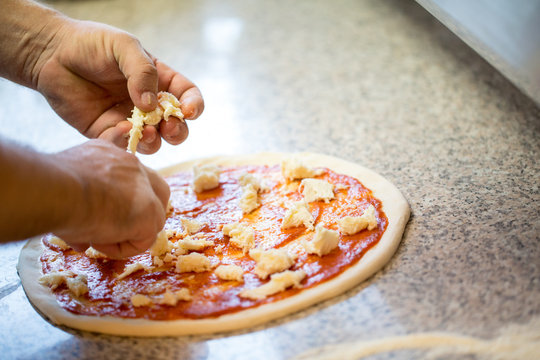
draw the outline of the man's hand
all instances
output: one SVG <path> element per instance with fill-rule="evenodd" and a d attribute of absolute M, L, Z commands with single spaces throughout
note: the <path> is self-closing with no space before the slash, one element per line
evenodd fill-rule
<path fill-rule="evenodd" d="M 170 193 L 168 185 L 156 172 L 146 167 L 134 156 L 105 141 L 94 140 L 54 155 L 54 161 L 59 164 L 68 172 L 75 174 L 83 191 L 82 203 L 74 204 L 72 214 L 67 223 L 53 232 L 80 252 L 90 246 L 112 257 L 125 257 L 140 253 L 152 246 L 158 232 L 163 228 Z"/>
<path fill-rule="evenodd" d="M 83 144 L 55 154 L 41 154 L 15 144 L 0 142 L 0 193 L 2 200 L 0 211 L 0 241 L 23 239 L 45 233 L 51 232 L 62 238 L 75 249 L 81 251 L 90 246 L 114 258 L 131 256 L 142 252 L 151 246 L 165 222 L 166 210 L 170 193 L 167 183 L 153 171 L 147 168 L 133 155 L 107 141 L 91 140 Z"/>
<path fill-rule="evenodd" d="M 181 109 L 186 119 L 196 119 L 204 109 L 203 99 L 198 88 L 190 81 L 147 53 L 136 38 L 125 32 L 102 24 L 65 19 L 52 21 L 48 29 L 55 34 L 51 39 L 33 68 L 32 73 L 36 89 L 44 95 L 52 107 L 62 118 L 88 137 L 108 140 L 123 148 L 127 147 L 127 135 L 132 125 L 125 119 L 130 116 L 134 105 L 145 111 L 152 111 L 157 105 L 157 91 L 167 91 L 175 95 L 181 102 Z M 138 150 L 142 153 L 154 153 L 160 148 L 162 136 L 170 144 L 178 144 L 184 141 L 189 133 L 185 123 L 174 118 L 167 122 L 163 122 L 157 127 L 146 126 Z"/>

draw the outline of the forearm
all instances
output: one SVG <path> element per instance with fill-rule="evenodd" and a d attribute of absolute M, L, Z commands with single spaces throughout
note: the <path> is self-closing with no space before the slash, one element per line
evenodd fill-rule
<path fill-rule="evenodd" d="M 2 9 L 0 13 L 0 76 L 29 87 L 35 89 L 37 84 L 38 70 L 49 56 L 48 52 L 55 47 L 51 45 L 57 32 L 66 18 L 56 11 L 28 0 L 2 0 Z"/>
<path fill-rule="evenodd" d="M 0 196 L 1 200 L 0 211 L 0 242 L 21 239 L 63 228 L 72 221 L 82 200 L 84 190 L 75 175 L 54 160 L 54 155 L 41 154 L 31 150 L 6 142 L 0 142 Z"/>

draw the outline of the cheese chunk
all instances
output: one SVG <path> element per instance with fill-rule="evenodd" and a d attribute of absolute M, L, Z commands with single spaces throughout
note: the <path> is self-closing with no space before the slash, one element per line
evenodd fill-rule
<path fill-rule="evenodd" d="M 257 248 L 250 250 L 249 254 L 257 263 L 257 264 L 254 270 L 255 274 L 262 279 L 266 279 L 270 275 L 274 273 L 283 271 L 289 268 L 293 265 L 294 261 L 289 255 L 285 249 L 272 249 L 264 251 Z"/>
<path fill-rule="evenodd" d="M 308 178 L 316 176 L 321 174 L 323 170 L 316 170 L 309 167 L 304 164 L 299 158 L 295 157 L 291 157 L 286 159 L 281 162 L 281 170 L 283 175 L 286 179 L 290 181 L 298 179 Z"/>
<path fill-rule="evenodd" d="M 49 243 L 54 245 L 58 247 L 62 250 L 66 250 L 72 248 L 60 238 L 56 236 L 53 236 L 48 239 Z"/>
<path fill-rule="evenodd" d="M 150 249 L 150 254 L 153 256 L 159 256 L 164 254 L 172 249 L 173 245 L 168 239 L 168 232 L 167 230 L 163 230 L 158 233 L 156 240 Z"/>
<path fill-rule="evenodd" d="M 248 252 L 254 245 L 254 230 L 251 228 L 243 225 L 239 223 L 225 224 L 222 229 L 223 234 L 230 237 L 230 243 L 243 250 L 244 254 Z"/>
<path fill-rule="evenodd" d="M 148 306 L 152 304 L 152 300 L 147 296 L 140 294 L 136 294 L 132 296 L 131 297 L 130 299 L 133 306 L 136 307 Z"/>
<path fill-rule="evenodd" d="M 360 217 L 355 217 L 347 216 L 343 218 L 338 221 L 339 228 L 341 233 L 345 235 L 351 235 L 355 234 L 364 229 L 373 230 L 377 225 L 377 220 L 375 216 L 375 210 L 374 206 L 370 204 L 368 207 Z"/>
<path fill-rule="evenodd" d="M 219 265 L 215 270 L 215 274 L 221 279 L 226 280 L 243 282 L 243 275 L 244 271 L 243 271 L 242 267 L 232 264 L 230 265 Z"/>
<path fill-rule="evenodd" d="M 172 306 L 176 306 L 179 300 L 180 301 L 190 301 L 192 298 L 191 293 L 190 295 L 189 289 L 185 288 L 180 289 L 180 290 L 173 292 L 167 289 L 165 293 L 162 296 L 159 302 L 166 305 Z"/>
<path fill-rule="evenodd" d="M 258 199 L 258 195 L 257 191 L 253 185 L 249 184 L 242 187 L 242 195 L 239 201 L 239 205 L 241 209 L 244 214 L 249 214 L 260 206 Z"/>
<path fill-rule="evenodd" d="M 333 230 L 325 228 L 321 225 L 317 225 L 313 239 L 310 241 L 304 241 L 303 244 L 304 247 L 309 254 L 316 254 L 320 257 L 329 253 L 338 246 L 339 240 L 339 233 Z"/>
<path fill-rule="evenodd" d="M 249 185 L 254 186 L 252 187 L 256 190 L 254 191 L 259 191 L 262 189 L 261 180 L 252 174 L 250 173 L 243 173 L 239 178 L 239 182 L 242 187 Z"/>
<path fill-rule="evenodd" d="M 308 230 L 312 230 L 313 228 L 314 219 L 307 207 L 307 203 L 304 201 L 299 201 L 292 204 L 290 208 L 286 210 L 282 223 L 281 228 L 285 229 L 293 227 L 297 227 L 303 224 Z"/>
<path fill-rule="evenodd" d="M 292 271 L 288 270 L 283 272 L 271 275 L 270 281 L 263 285 L 255 288 L 241 291 L 239 296 L 253 300 L 260 300 L 285 290 L 290 287 L 300 288 L 301 281 L 305 278 L 306 274 L 303 270 Z"/>
<path fill-rule="evenodd" d="M 175 229 L 167 228 L 169 229 L 163 229 L 164 233 L 165 231 L 165 237 L 166 235 L 167 239 L 173 238 L 178 236 L 178 231 Z"/>
<path fill-rule="evenodd" d="M 116 278 L 119 280 L 123 279 L 131 274 L 141 270 L 149 270 L 148 266 L 144 265 L 140 262 L 136 262 L 125 266 L 124 271 Z"/>
<path fill-rule="evenodd" d="M 308 203 L 321 200 L 328 202 L 334 198 L 334 194 L 333 190 L 334 186 L 330 183 L 324 180 L 314 179 L 303 179 L 300 185 L 304 198 Z"/>
<path fill-rule="evenodd" d="M 203 238 L 194 238 L 190 236 L 186 236 L 175 244 L 175 248 L 181 247 L 186 250 L 191 251 L 198 251 L 202 250 L 207 247 L 215 245 L 214 244 L 214 242 Z"/>
<path fill-rule="evenodd" d="M 180 108 L 181 105 L 178 99 L 172 94 L 168 92 L 163 91 L 158 93 L 158 99 L 159 107 L 161 107 L 163 111 L 163 120 L 168 121 L 170 116 L 173 116 L 180 120 L 184 120 L 184 115 Z"/>
<path fill-rule="evenodd" d="M 53 290 L 66 283 L 66 279 L 72 277 L 77 276 L 72 271 L 68 270 L 67 271 L 63 271 L 51 272 L 40 277 L 38 280 L 40 284 L 45 285 L 49 287 Z"/>
<path fill-rule="evenodd" d="M 192 184 L 194 191 L 199 193 L 206 190 L 210 190 L 215 188 L 219 186 L 219 177 L 221 170 L 218 166 L 209 164 L 205 165 L 199 166 L 193 166 L 193 182 Z"/>
<path fill-rule="evenodd" d="M 174 259 L 173 255 L 171 253 L 167 253 L 163 258 L 164 259 L 162 259 L 164 263 L 172 262 Z"/>
<path fill-rule="evenodd" d="M 87 281 L 87 276 L 83 274 L 76 275 L 73 271 L 68 270 L 64 271 L 52 272 L 44 275 L 39 278 L 38 282 L 49 287 L 53 290 L 64 284 L 67 286 L 71 293 L 72 293 L 76 296 L 80 296 L 88 292 Z"/>
<path fill-rule="evenodd" d="M 88 293 L 87 279 L 87 275 L 80 274 L 73 278 L 66 278 L 66 284 L 69 290 L 76 296 L 80 296 L 85 294 Z"/>
<path fill-rule="evenodd" d="M 169 116 L 174 116 L 183 121 L 184 117 L 181 111 L 179 101 L 173 94 L 166 92 L 159 92 L 157 96 L 158 104 L 155 110 L 148 112 L 144 112 L 135 106 L 132 112 L 132 116 L 126 120 L 132 123 L 132 127 L 129 133 L 128 151 L 135 154 L 139 142 L 142 137 L 142 133 L 144 125 L 157 125 L 162 119 L 169 120 Z"/>
<path fill-rule="evenodd" d="M 158 256 L 154 256 L 152 259 L 153 266 L 160 267 L 164 265 L 164 261 Z"/>
<path fill-rule="evenodd" d="M 181 218 L 180 221 L 186 232 L 190 235 L 194 234 L 201 230 L 201 228 L 205 225 L 193 219 Z"/>
<path fill-rule="evenodd" d="M 176 273 L 193 272 L 203 272 L 211 270 L 211 264 L 210 259 L 203 255 L 198 253 L 191 253 L 187 255 L 182 255 L 177 258 L 176 265 Z"/>
<path fill-rule="evenodd" d="M 100 259 L 107 258 L 107 256 L 99 251 L 94 249 L 93 247 L 90 247 L 86 249 L 85 254 L 87 257 L 96 259 Z"/>

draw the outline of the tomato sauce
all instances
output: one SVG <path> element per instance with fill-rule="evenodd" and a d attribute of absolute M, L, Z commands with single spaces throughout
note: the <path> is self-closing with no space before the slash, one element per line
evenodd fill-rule
<path fill-rule="evenodd" d="M 334 278 L 359 261 L 367 251 L 380 240 L 388 224 L 380 201 L 356 179 L 327 169 L 318 177 L 335 185 L 335 198 L 327 203 L 322 201 L 309 203 L 309 208 L 315 219 L 315 224 L 324 224 L 327 228 L 338 230 L 337 221 L 344 216 L 360 216 L 369 204 L 374 205 L 378 225 L 375 229 L 362 231 L 350 236 L 340 235 L 339 246 L 327 255 L 321 256 L 306 253 L 299 240 L 303 238 L 309 240 L 314 233 L 303 226 L 282 230 L 281 223 L 288 203 L 301 200 L 303 195 L 298 191 L 299 181 L 285 182 L 278 166 L 243 166 L 223 168 L 218 188 L 198 194 L 191 190 L 192 174 L 181 173 L 165 178 L 171 187 L 171 203 L 174 209 L 168 218 L 165 228 L 177 228 L 181 230 L 180 217 L 189 218 L 205 224 L 199 232 L 204 234 L 206 239 L 214 241 L 215 245 L 199 251 L 210 259 L 214 267 L 220 264 L 236 264 L 244 269 L 244 282 L 221 280 L 211 271 L 199 273 L 176 273 L 174 262 L 151 272 L 138 271 L 120 280 L 115 277 L 123 272 L 126 265 L 138 262 L 152 267 L 152 259 L 149 252 L 123 260 L 98 259 L 90 258 L 71 249 L 63 250 L 44 239 L 45 250 L 41 257 L 43 273 L 62 270 L 70 270 L 77 274 L 87 274 L 89 293 L 79 297 L 73 296 L 65 286 L 54 290 L 58 301 L 62 307 L 76 314 L 98 316 L 108 315 L 117 317 L 162 320 L 212 318 L 283 299 Z M 252 271 L 256 264 L 254 260 L 230 243 L 228 237 L 223 235 L 221 229 L 222 225 L 238 221 L 253 228 L 255 232 L 255 246 L 265 249 L 287 247 L 289 253 L 297 256 L 295 263 L 289 270 L 302 270 L 307 274 L 300 289 L 291 288 L 261 300 L 251 300 L 237 296 L 242 290 L 260 286 L 268 281 L 259 279 Z M 237 203 L 242 191 L 237 179 L 247 171 L 264 180 L 268 190 L 259 194 L 261 207 L 244 216 Z M 135 307 L 130 302 L 131 295 L 142 294 L 157 300 L 166 290 L 175 291 L 187 287 L 192 295 L 192 301 L 179 301 L 176 306 L 155 303 L 149 306 Z"/>

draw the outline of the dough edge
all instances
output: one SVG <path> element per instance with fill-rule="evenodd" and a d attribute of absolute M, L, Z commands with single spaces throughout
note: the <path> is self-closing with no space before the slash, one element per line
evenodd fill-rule
<path fill-rule="evenodd" d="M 215 164 L 227 166 L 240 165 L 273 165 L 292 155 L 299 156 L 306 165 L 314 167 L 327 167 L 336 172 L 354 177 L 372 191 L 373 195 L 382 202 L 384 211 L 388 219 L 388 227 L 377 245 L 368 251 L 360 261 L 338 276 L 317 286 L 304 290 L 298 294 L 282 300 L 235 313 L 209 319 L 187 319 L 168 321 L 162 321 L 142 319 L 126 319 L 107 316 L 98 317 L 74 314 L 60 307 L 50 289 L 40 284 L 37 280 L 42 274 L 39 259 L 42 250 L 41 237 L 30 239 L 21 251 L 17 268 L 24 290 L 31 303 L 46 317 L 55 324 L 87 331 L 114 335 L 147 337 L 192 335 L 216 333 L 250 328 L 301 310 L 341 294 L 363 282 L 386 265 L 395 252 L 401 240 L 410 212 L 409 204 L 399 190 L 389 181 L 373 171 L 357 164 L 338 158 L 326 155 L 313 153 L 259 153 L 248 155 L 217 156 L 183 162 L 157 171 L 164 176 L 172 175 L 176 172 L 190 170 L 196 164 Z"/>

